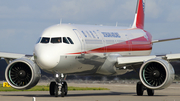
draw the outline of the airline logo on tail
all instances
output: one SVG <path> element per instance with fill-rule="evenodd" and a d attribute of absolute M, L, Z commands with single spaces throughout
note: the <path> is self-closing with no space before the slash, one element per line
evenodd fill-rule
<path fill-rule="evenodd" d="M 145 13 L 145 0 L 143 0 L 143 10 Z"/>

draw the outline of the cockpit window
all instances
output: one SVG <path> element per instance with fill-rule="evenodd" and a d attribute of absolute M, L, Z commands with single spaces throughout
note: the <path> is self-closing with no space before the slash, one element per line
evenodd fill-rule
<path fill-rule="evenodd" d="M 70 39 L 72 38 L 67 37 L 67 38 L 71 44 L 74 44 L 72 40 Z"/>
<path fill-rule="evenodd" d="M 61 37 L 57 37 L 59 38 L 51 38 L 51 43 L 61 43 L 62 41 Z"/>
<path fill-rule="evenodd" d="M 63 37 L 63 43 L 65 43 L 69 44 L 68 39 L 67 41 L 66 37 Z"/>
<path fill-rule="evenodd" d="M 41 41 L 41 43 L 49 43 L 50 38 L 44 37 L 43 37 Z"/>

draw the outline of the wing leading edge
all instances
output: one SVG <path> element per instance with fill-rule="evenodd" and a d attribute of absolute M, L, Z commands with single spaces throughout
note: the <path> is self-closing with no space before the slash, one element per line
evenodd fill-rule
<path fill-rule="evenodd" d="M 31 58 L 33 55 L 20 54 L 12 53 L 0 52 L 0 59 L 3 58 L 4 58 L 8 65 L 10 61 L 20 58 L 25 57 Z"/>
<path fill-rule="evenodd" d="M 170 62 L 172 61 L 176 61 L 179 60 L 180 62 L 180 54 L 168 54 L 164 55 L 158 55 L 146 56 L 142 56 L 128 57 L 118 57 L 117 60 L 116 67 L 119 66 L 125 66 L 128 65 L 126 66 L 137 64 L 142 64 L 147 61 L 151 59 L 158 58 L 166 60 Z"/>

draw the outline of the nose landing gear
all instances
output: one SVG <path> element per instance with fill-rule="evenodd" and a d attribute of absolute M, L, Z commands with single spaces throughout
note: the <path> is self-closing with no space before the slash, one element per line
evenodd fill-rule
<path fill-rule="evenodd" d="M 64 75 L 63 74 L 59 75 L 60 74 L 55 74 L 55 81 L 53 81 L 50 83 L 49 90 L 50 95 L 57 97 L 61 94 L 61 97 L 63 97 L 67 95 L 68 90 L 68 86 L 66 82 L 67 81 L 63 81 L 64 77 Z"/>

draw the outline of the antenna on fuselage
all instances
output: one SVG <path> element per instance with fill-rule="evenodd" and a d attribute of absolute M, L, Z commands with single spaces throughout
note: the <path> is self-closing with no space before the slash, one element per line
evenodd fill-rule
<path fill-rule="evenodd" d="M 131 27 L 132 27 L 131 23 L 130 26 Z"/>
<path fill-rule="evenodd" d="M 60 20 L 60 26 L 62 22 L 62 17 Z"/>
<path fill-rule="evenodd" d="M 118 26 L 118 22 L 116 22 L 116 28 Z"/>

